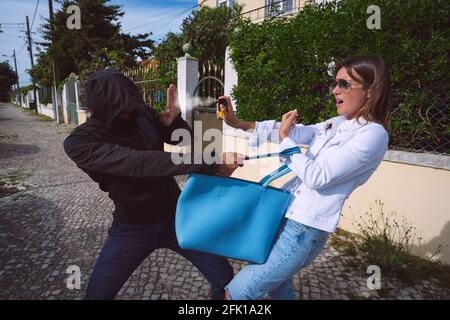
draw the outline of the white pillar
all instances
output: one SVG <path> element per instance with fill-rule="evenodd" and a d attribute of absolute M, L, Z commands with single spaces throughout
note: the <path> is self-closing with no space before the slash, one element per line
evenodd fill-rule
<path fill-rule="evenodd" d="M 230 49 L 228 46 L 226 49 L 225 56 L 224 77 L 224 95 L 227 96 L 231 96 L 231 92 L 234 86 L 237 85 L 238 78 L 237 73 L 232 63 L 230 56 Z M 236 111 L 236 104 L 234 100 L 232 99 L 233 106 L 233 110 Z"/>
<path fill-rule="evenodd" d="M 232 63 L 230 56 L 230 49 L 228 46 L 226 49 L 225 55 L 224 78 L 224 96 L 231 96 L 231 92 L 234 86 L 237 85 L 238 77 L 237 73 Z M 237 130 L 229 126 L 223 121 L 223 133 L 229 135 L 234 135 Z M 231 98 L 233 106 L 233 111 L 236 111 L 236 104 L 235 99 Z"/>
<path fill-rule="evenodd" d="M 79 82 L 77 79 L 75 82 L 75 90 L 76 106 L 77 112 L 80 111 L 81 111 L 81 104 L 79 100 Z"/>
<path fill-rule="evenodd" d="M 61 124 L 60 120 L 60 116 L 59 118 L 60 115 L 58 111 L 59 105 L 59 93 L 57 89 L 57 86 L 54 86 L 55 98 L 56 107 L 55 105 L 56 112 L 56 116 L 55 119 L 59 125 L 60 122 Z"/>
<path fill-rule="evenodd" d="M 68 111 L 67 104 L 68 104 L 67 97 L 67 85 L 68 84 L 64 83 L 62 93 L 62 103 L 63 115 L 64 123 L 67 124 L 68 124 L 68 121 L 65 119 L 68 119 L 67 109 Z"/>
<path fill-rule="evenodd" d="M 40 96 L 38 88 L 36 88 L 36 106 L 37 110 L 39 110 L 40 104 Z"/>
<path fill-rule="evenodd" d="M 194 91 L 198 83 L 198 59 L 189 56 L 185 56 L 178 59 L 177 73 L 178 79 L 177 81 L 178 95 L 181 111 L 183 119 L 189 123 L 192 117 L 193 103 L 193 99 L 192 99 Z"/>
<path fill-rule="evenodd" d="M 55 86 L 52 85 L 50 88 L 51 88 L 52 100 L 52 101 L 53 119 L 57 119 L 57 95 L 56 91 Z"/>

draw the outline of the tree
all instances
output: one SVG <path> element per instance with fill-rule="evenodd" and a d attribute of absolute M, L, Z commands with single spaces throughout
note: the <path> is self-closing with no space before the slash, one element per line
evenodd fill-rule
<path fill-rule="evenodd" d="M 42 86 L 49 87 L 52 85 L 52 62 L 48 52 L 44 51 L 38 49 L 38 54 L 36 63 L 31 69 L 27 70 L 31 77 L 38 86 Z"/>
<path fill-rule="evenodd" d="M 183 43 L 183 39 L 182 35 L 176 33 L 168 32 L 162 42 L 154 49 L 152 53 L 154 57 L 158 60 L 159 64 L 157 69 L 158 73 L 158 78 L 162 79 L 162 85 L 167 85 L 173 82 L 177 75 L 177 66 L 176 62 L 179 57 L 183 55 L 182 47 Z"/>
<path fill-rule="evenodd" d="M 180 33 L 168 32 L 164 38 L 155 48 L 151 54 L 159 61 L 158 72 L 159 77 L 165 85 L 171 83 L 176 76 L 177 68 L 176 60 L 184 54 L 182 48 L 185 43 L 191 43 L 193 50 L 191 54 L 198 59 L 201 66 L 206 60 L 220 66 L 224 66 L 224 60 L 228 37 L 233 31 L 240 19 L 239 17 L 242 7 L 236 4 L 231 7 L 222 6 L 213 8 L 206 6 L 192 12 L 188 17 L 183 20 Z"/>
<path fill-rule="evenodd" d="M 221 6 L 213 8 L 206 6 L 201 8 L 197 11 L 193 11 L 190 16 L 183 20 L 182 29 L 183 42 L 190 42 L 193 47 L 192 55 L 199 59 L 200 64 L 206 61 L 211 61 L 216 64 L 223 65 L 224 61 L 225 51 L 228 44 L 228 37 L 234 30 L 240 20 L 239 14 L 242 10 L 242 6 L 235 4 L 231 7 L 225 6 Z"/>
<path fill-rule="evenodd" d="M 38 44 L 44 49 L 38 56 L 37 63 L 30 72 L 34 81 L 42 85 L 47 85 L 52 82 L 51 60 L 56 58 L 58 66 L 58 73 L 59 79 L 64 79 L 72 72 L 82 76 L 94 69 L 102 69 L 106 67 L 114 67 L 119 69 L 134 66 L 138 58 L 144 59 L 154 46 L 154 42 L 148 38 L 150 34 L 140 34 L 133 36 L 121 32 L 121 26 L 118 20 L 124 13 L 119 6 L 108 4 L 109 0 L 58 0 L 62 8 L 54 14 L 53 30 L 48 19 L 42 26 L 41 30 L 44 41 Z M 81 29 L 68 29 L 66 23 L 70 14 L 66 13 L 67 7 L 74 4 L 80 6 L 81 18 Z"/>
<path fill-rule="evenodd" d="M 8 102 L 10 100 L 11 88 L 14 83 L 16 83 L 16 79 L 17 79 L 15 74 L 8 62 L 0 62 L 0 101 L 4 102 Z"/>

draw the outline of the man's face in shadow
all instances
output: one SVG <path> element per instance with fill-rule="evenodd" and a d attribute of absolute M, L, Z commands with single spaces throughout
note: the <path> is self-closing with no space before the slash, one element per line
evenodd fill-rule
<path fill-rule="evenodd" d="M 131 115 L 130 114 L 129 112 L 122 112 L 124 113 L 120 113 L 117 117 L 118 119 L 125 120 L 129 119 Z"/>
<path fill-rule="evenodd" d="M 136 120 L 137 112 L 121 112 L 116 118 L 113 124 L 113 127 L 120 130 L 125 130 L 127 131 L 132 129 L 136 127 Z"/>

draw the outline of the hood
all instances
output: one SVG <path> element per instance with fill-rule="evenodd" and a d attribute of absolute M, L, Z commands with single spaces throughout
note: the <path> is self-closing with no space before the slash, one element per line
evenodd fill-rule
<path fill-rule="evenodd" d="M 118 115 L 125 112 L 133 114 L 136 114 L 139 107 L 145 105 L 139 90 L 133 82 L 119 71 L 112 69 L 108 69 L 96 72 L 88 78 L 85 87 L 88 105 L 92 108 L 92 116 L 96 119 L 101 121 L 109 125 L 113 125 L 117 120 Z"/>

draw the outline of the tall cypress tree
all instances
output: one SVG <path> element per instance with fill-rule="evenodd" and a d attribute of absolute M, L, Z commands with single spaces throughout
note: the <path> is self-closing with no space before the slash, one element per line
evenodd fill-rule
<path fill-rule="evenodd" d="M 10 65 L 6 62 L 0 62 L 0 101 L 4 102 L 8 102 L 10 98 L 11 88 L 11 87 L 16 81 L 16 76 Z"/>
<path fill-rule="evenodd" d="M 83 76 L 88 70 L 110 67 L 120 68 L 135 66 L 138 58 L 144 59 L 154 47 L 154 42 L 148 38 L 150 34 L 140 34 L 133 36 L 121 32 L 121 26 L 119 20 L 124 14 L 120 6 L 108 4 L 109 0 L 59 0 L 60 8 L 54 15 L 54 28 L 52 29 L 48 20 L 41 26 L 41 31 L 44 42 L 38 43 L 41 47 L 37 63 L 30 73 L 35 82 L 41 85 L 49 85 L 51 81 L 51 59 L 56 58 L 58 65 L 59 79 L 64 79 L 72 72 Z M 81 13 L 81 29 L 69 29 L 66 24 L 70 14 L 66 13 L 69 5 L 78 5 Z"/>

